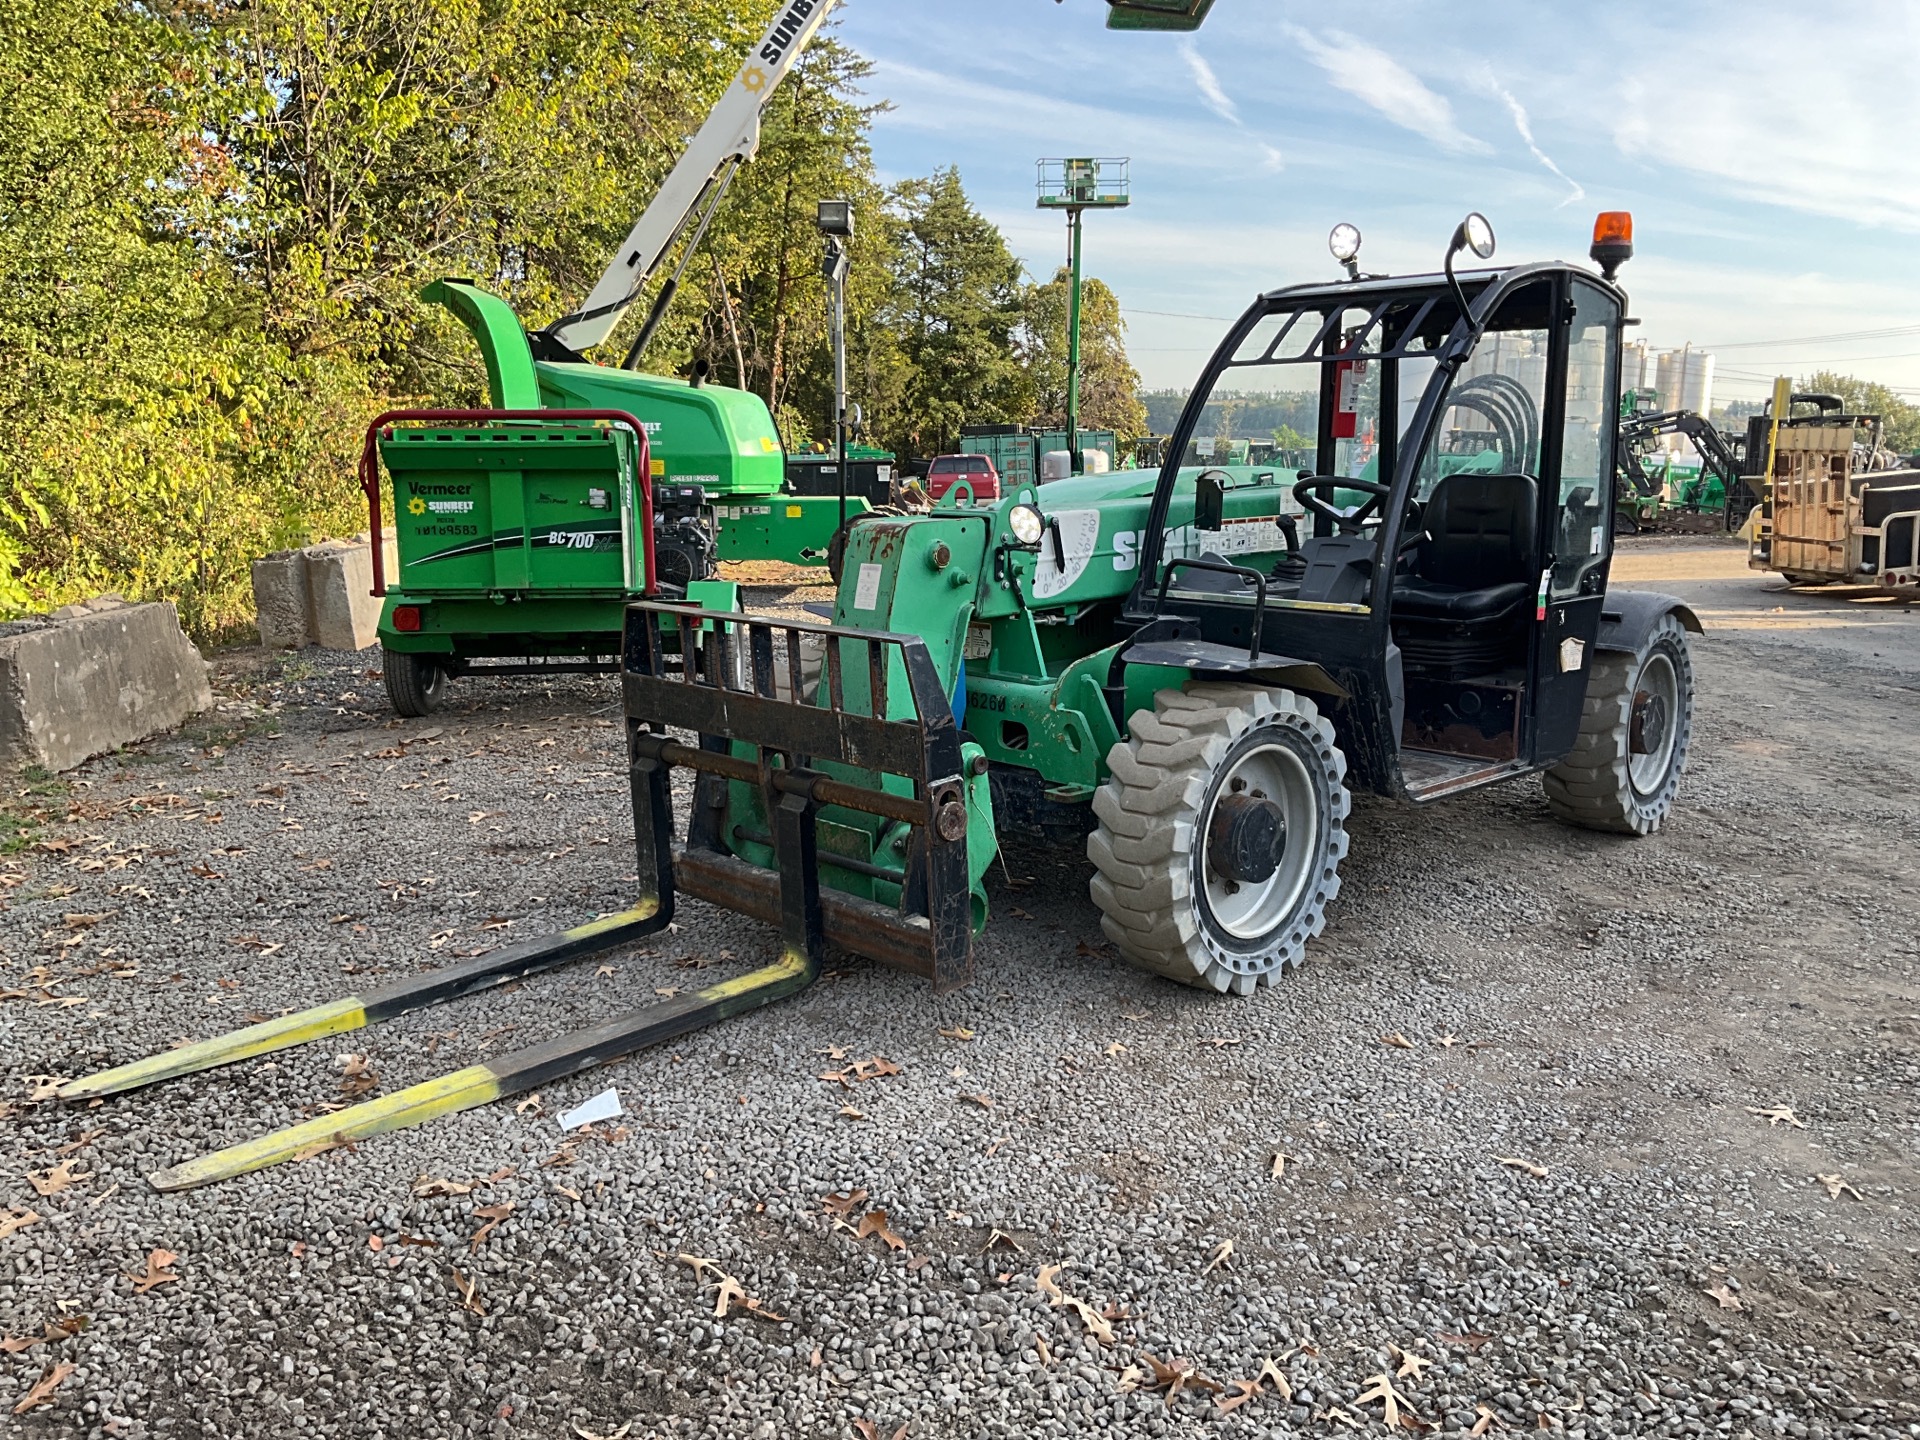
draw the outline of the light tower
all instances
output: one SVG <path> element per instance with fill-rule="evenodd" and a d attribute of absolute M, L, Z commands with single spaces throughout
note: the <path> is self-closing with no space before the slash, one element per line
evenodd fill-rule
<path fill-rule="evenodd" d="M 1038 208 L 1067 211 L 1071 284 L 1068 335 L 1068 384 L 1066 408 L 1066 427 L 1075 473 L 1082 471 L 1080 447 L 1078 437 L 1082 266 L 1081 215 L 1085 209 L 1119 209 L 1131 203 L 1127 158 L 1087 158 L 1045 159 L 1038 160 Z"/>

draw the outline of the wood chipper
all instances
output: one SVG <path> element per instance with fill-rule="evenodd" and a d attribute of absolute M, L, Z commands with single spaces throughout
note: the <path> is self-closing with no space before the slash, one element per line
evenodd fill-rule
<path fill-rule="evenodd" d="M 832 615 L 803 623 L 646 598 L 626 606 L 622 677 L 639 883 L 632 909 L 585 927 L 70 1083 L 62 1094 L 87 1099 L 358 1026 L 619 945 L 664 926 L 687 895 L 777 926 L 781 955 L 760 971 L 161 1172 L 154 1184 L 182 1188 L 263 1166 L 335 1137 L 362 1137 L 549 1081 L 806 986 L 830 946 L 913 972 L 943 992 L 968 981 L 973 938 L 989 920 L 984 878 L 1003 827 L 1082 837 L 1101 928 L 1126 963 L 1208 990 L 1248 996 L 1301 963 L 1339 894 L 1353 787 L 1420 805 L 1538 774 L 1550 813 L 1573 825 L 1637 836 L 1657 830 L 1671 810 L 1690 748 L 1693 696 L 1689 609 L 1669 596 L 1608 590 L 1624 296 L 1612 276 L 1631 249 L 1626 216 L 1603 216 L 1592 248 L 1602 274 L 1557 261 L 1455 273 L 1459 251 L 1492 256 L 1492 229 L 1476 214 L 1458 227 L 1441 273 L 1292 286 L 1259 296 L 1227 334 L 1194 387 L 1160 468 L 1012 486 L 998 504 L 861 520 L 849 530 Z M 1316 398 L 1315 464 L 1287 480 L 1178 463 L 1214 392 L 1288 389 Z M 685 816 L 676 817 L 674 770 L 692 775 Z"/>

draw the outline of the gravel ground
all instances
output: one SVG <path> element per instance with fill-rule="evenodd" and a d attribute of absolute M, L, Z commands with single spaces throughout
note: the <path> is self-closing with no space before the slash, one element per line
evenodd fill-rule
<path fill-rule="evenodd" d="M 422 723 L 392 721 L 366 656 L 223 654 L 220 712 L 194 727 L 12 797 L 0 932 L 0 1216 L 39 1215 L 0 1240 L 0 1413 L 19 1436 L 659 1437 L 1298 1436 L 1436 1428 L 1447 1434 L 1920 1436 L 1920 1238 L 1913 1214 L 1920 999 L 1912 902 L 1920 841 L 1920 616 L 1771 591 L 1745 575 L 1690 586 L 1728 618 L 1697 650 L 1702 700 L 1693 769 L 1670 827 L 1641 843 L 1561 829 L 1530 782 L 1417 811 L 1361 799 L 1335 921 L 1300 975 L 1250 1001 L 1187 992 L 1121 969 L 1102 946 L 1079 855 L 1010 844 L 970 990 L 936 1001 L 921 984 L 852 960 L 802 997 L 547 1090 L 534 1108 L 502 1103 L 195 1193 L 155 1195 L 148 1171 L 322 1111 L 356 1085 L 392 1090 L 759 962 L 770 932 L 698 905 L 650 945 L 339 1039 L 81 1110 L 32 1101 L 41 1077 L 77 1075 L 621 906 L 631 865 L 615 701 L 608 680 L 462 682 L 453 709 Z M 611 1084 L 628 1113 L 568 1138 L 553 1117 Z M 900 1073 L 843 1084 L 817 1077 L 878 1055 Z M 13 1413 L 39 1381 L 59 1376 L 50 1401 Z"/>

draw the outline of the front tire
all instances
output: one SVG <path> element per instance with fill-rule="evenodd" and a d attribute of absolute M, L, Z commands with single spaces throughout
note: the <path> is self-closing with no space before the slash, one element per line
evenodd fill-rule
<path fill-rule="evenodd" d="M 383 650 L 383 675 L 390 703 L 397 714 L 411 718 L 423 717 L 438 709 L 445 700 L 450 682 L 447 672 L 432 657 Z"/>
<path fill-rule="evenodd" d="M 1671 811 L 1690 749 L 1694 692 L 1690 647 L 1686 629 L 1669 611 L 1635 653 L 1598 652 L 1591 668 L 1579 734 L 1569 755 L 1543 774 L 1543 786 L 1552 812 L 1563 822 L 1589 829 L 1642 836 L 1657 830 Z"/>
<path fill-rule="evenodd" d="M 1340 891 L 1338 869 L 1347 852 L 1345 758 L 1312 701 L 1285 689 L 1199 681 L 1183 691 L 1160 691 L 1152 714 L 1141 711 L 1130 722 L 1130 736 L 1108 754 L 1111 777 L 1096 795 L 1092 809 L 1099 822 L 1086 847 L 1097 872 L 1089 885 L 1106 934 L 1129 963 L 1185 984 L 1245 995 L 1299 965 L 1307 943 L 1324 929 L 1326 908 Z"/>

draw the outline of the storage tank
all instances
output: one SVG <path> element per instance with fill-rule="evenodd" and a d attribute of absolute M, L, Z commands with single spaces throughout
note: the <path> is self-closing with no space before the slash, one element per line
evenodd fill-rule
<path fill-rule="evenodd" d="M 1704 416 L 1710 414 L 1714 357 L 1710 352 L 1692 351 L 1690 346 L 1662 353 L 1658 358 L 1656 385 L 1663 410 L 1689 410 Z"/>

